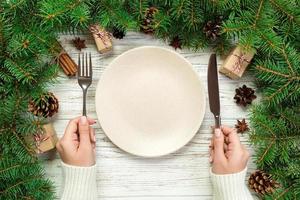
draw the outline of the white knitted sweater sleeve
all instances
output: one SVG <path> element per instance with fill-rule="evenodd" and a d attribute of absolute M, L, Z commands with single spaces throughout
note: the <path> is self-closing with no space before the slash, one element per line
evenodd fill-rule
<path fill-rule="evenodd" d="M 245 179 L 247 170 L 247 166 L 245 169 L 240 172 L 232 174 L 226 174 L 222 175 L 214 174 L 210 168 L 210 170 L 211 178 L 213 186 L 213 199 L 216 200 L 253 200 L 253 199 L 245 183 Z"/>
<path fill-rule="evenodd" d="M 69 165 L 62 162 L 62 166 L 64 179 L 63 191 L 62 193 L 61 200 L 96 200 L 97 198 L 96 172 L 96 165 L 89 167 L 81 167 Z"/>

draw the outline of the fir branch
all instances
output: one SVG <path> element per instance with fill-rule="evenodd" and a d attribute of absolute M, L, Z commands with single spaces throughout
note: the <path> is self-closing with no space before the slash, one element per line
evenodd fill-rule
<path fill-rule="evenodd" d="M 24 142 L 24 139 L 21 139 L 18 134 L 19 133 L 17 133 L 13 130 L 12 132 L 17 139 L 18 141 L 24 148 L 28 153 L 29 154 L 33 156 L 34 159 L 35 153 L 30 147 L 26 146 L 28 145 Z"/>
<path fill-rule="evenodd" d="M 9 187 L 4 190 L 0 191 L 0 195 L 2 192 L 2 194 L 6 193 L 10 190 L 22 184 L 35 180 L 39 179 L 43 179 L 43 177 L 39 176 L 33 176 L 35 177 L 31 177 L 24 180 L 22 180 L 13 185 Z"/>
<path fill-rule="evenodd" d="M 257 161 L 258 163 L 262 162 L 265 157 L 271 148 L 275 143 L 275 139 L 273 138 L 263 153 L 258 159 Z"/>
<path fill-rule="evenodd" d="M 14 10 L 20 6 L 24 3 L 25 3 L 26 0 L 20 0 L 14 4 L 13 5 L 13 1 L 8 1 L 9 5 L 10 4 L 9 8 L 10 10 Z"/>
<path fill-rule="evenodd" d="M 282 49 L 282 53 L 287 64 L 289 68 L 289 70 L 290 70 L 292 75 L 295 75 L 295 73 L 291 64 L 289 60 L 284 47 Z"/>
<path fill-rule="evenodd" d="M 257 65 L 254 67 L 258 70 L 270 73 L 270 74 L 274 74 L 274 75 L 283 77 L 288 79 L 289 77 L 290 79 L 290 75 L 284 74 L 274 70 L 268 68 L 264 66 L 258 65 Z"/>
<path fill-rule="evenodd" d="M 292 185 L 287 188 L 277 196 L 274 200 L 279 200 L 283 195 L 284 197 L 284 193 L 285 194 L 294 186 Z"/>
<path fill-rule="evenodd" d="M 263 6 L 264 0 L 260 0 L 259 6 L 255 17 L 255 21 L 253 22 L 252 26 L 255 30 L 257 27 L 256 28 L 257 25 L 257 21 L 259 20 L 261 12 Z"/>
<path fill-rule="evenodd" d="M 9 170 L 21 167 L 23 167 L 23 165 L 17 164 L 18 165 L 11 166 L 5 169 L 0 170 L 0 174 L 4 172 L 9 171 Z"/>
<path fill-rule="evenodd" d="M 270 3 L 277 9 L 281 12 L 285 14 L 289 19 L 289 20 L 293 21 L 292 20 L 299 24 L 300 24 L 299 21 L 295 20 L 297 17 L 295 16 L 291 13 L 290 13 L 283 7 L 275 1 L 274 0 L 270 0 Z"/>
<path fill-rule="evenodd" d="M 271 102 L 277 94 L 279 94 L 293 81 L 291 80 L 288 81 L 283 85 L 277 89 L 270 95 L 265 97 L 265 100 L 268 100 L 266 101 Z"/>
<path fill-rule="evenodd" d="M 44 15 L 42 14 L 38 14 L 38 16 L 42 17 L 48 20 L 50 20 L 64 13 L 73 9 L 81 3 L 81 0 L 76 0 L 75 2 L 65 6 L 65 8 L 64 6 L 62 10 L 60 7 L 60 10 L 53 13 L 46 13 L 48 12 L 44 11 L 45 14 Z"/>

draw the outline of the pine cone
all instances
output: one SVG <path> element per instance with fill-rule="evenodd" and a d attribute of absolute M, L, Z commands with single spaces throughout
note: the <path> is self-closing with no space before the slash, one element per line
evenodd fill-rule
<path fill-rule="evenodd" d="M 223 17 L 221 16 L 219 16 L 216 20 L 212 21 L 212 20 L 207 21 L 207 22 L 203 28 L 203 31 L 209 39 L 213 40 L 213 41 L 217 39 L 220 35 L 222 21 Z"/>
<path fill-rule="evenodd" d="M 248 181 L 249 187 L 257 193 L 263 195 L 267 193 L 273 193 L 275 189 L 276 187 L 277 189 L 280 185 L 279 184 L 270 177 L 272 176 L 266 173 L 261 170 L 257 170 L 251 174 Z"/>
<path fill-rule="evenodd" d="M 235 90 L 236 94 L 235 94 L 234 98 L 236 101 L 236 103 L 240 105 L 247 106 L 247 104 L 251 104 L 254 99 L 256 99 L 256 95 L 254 95 L 255 91 L 251 88 L 250 88 L 245 85 L 242 85 L 244 86 L 238 88 Z"/>
<path fill-rule="evenodd" d="M 153 27 L 154 23 L 154 17 L 155 13 L 159 10 L 155 7 L 151 7 L 147 9 L 143 20 L 141 26 L 140 30 L 146 34 L 152 34 L 154 31 Z"/>
<path fill-rule="evenodd" d="M 49 92 L 48 93 L 41 95 L 40 98 L 38 98 L 30 100 L 28 107 L 28 111 L 33 113 L 33 114 L 37 116 L 41 116 L 47 118 L 47 117 L 51 117 L 56 113 L 58 112 L 59 105 L 58 100 L 54 95 L 53 93 Z"/>
<path fill-rule="evenodd" d="M 248 124 L 247 123 L 245 119 L 240 120 L 242 121 L 238 120 L 237 119 L 237 124 L 235 125 L 235 129 L 236 128 L 238 133 L 243 133 L 249 130 Z"/>
<path fill-rule="evenodd" d="M 116 28 L 118 27 L 113 27 L 113 31 L 112 29 L 113 33 L 112 33 L 114 37 L 118 39 L 122 39 L 125 35 L 125 34 L 124 30 L 120 29 Z"/>

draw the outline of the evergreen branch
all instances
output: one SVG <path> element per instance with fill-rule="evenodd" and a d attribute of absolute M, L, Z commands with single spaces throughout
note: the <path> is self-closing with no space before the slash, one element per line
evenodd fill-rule
<path fill-rule="evenodd" d="M 297 88 L 295 88 L 288 94 L 286 98 L 288 99 L 290 97 L 296 93 L 300 91 L 300 84 L 298 84 Z M 300 77 L 296 77 L 298 78 L 299 81 L 300 79 Z"/>
<path fill-rule="evenodd" d="M 2 173 L 6 171 L 10 171 L 9 170 L 21 167 L 24 167 L 22 165 L 18 164 L 13 166 L 12 166 L 8 168 L 1 170 L 0 169 L 0 173 Z"/>
<path fill-rule="evenodd" d="M 285 48 L 282 48 L 282 53 L 287 64 L 293 76 L 295 73 L 292 66 L 291 65 L 291 64 L 286 53 Z"/>
<path fill-rule="evenodd" d="M 287 78 L 290 78 L 290 75 L 284 74 L 274 70 L 266 68 L 265 66 L 257 65 L 254 67 L 258 70 L 266 72 L 279 76 L 289 79 Z"/>
<path fill-rule="evenodd" d="M 272 101 L 270 100 L 272 99 L 278 94 L 282 92 L 282 90 L 283 90 L 293 81 L 291 80 L 290 80 L 287 82 L 279 88 L 269 96 L 268 96 L 264 98 L 268 101 Z"/>
<path fill-rule="evenodd" d="M 52 19 L 68 11 L 73 9 L 81 3 L 81 0 L 76 0 L 76 2 L 66 6 L 66 9 L 63 9 L 54 13 L 46 15 L 46 16 L 38 14 L 38 16 L 48 19 Z"/>
<path fill-rule="evenodd" d="M 277 196 L 274 200 L 278 200 L 285 194 L 294 186 L 292 185 L 287 188 Z"/>
<path fill-rule="evenodd" d="M 12 4 L 9 8 L 11 10 L 15 9 L 16 8 L 20 5 L 26 1 L 27 0 L 22 0 L 18 1 L 16 4 Z M 10 2 L 11 4 L 11 1 Z"/>
<path fill-rule="evenodd" d="M 292 21 L 293 20 L 297 23 L 299 24 L 299 21 L 295 20 L 296 18 L 295 16 L 287 11 L 282 7 L 275 1 L 274 0 L 270 0 L 270 3 L 280 11 L 284 13 L 289 19 L 290 20 Z"/>
<path fill-rule="evenodd" d="M 263 154 L 261 156 L 257 161 L 258 163 L 262 162 L 264 158 L 268 152 L 275 142 L 275 141 L 274 137 L 268 146 L 265 150 Z"/>
<path fill-rule="evenodd" d="M 40 176 L 33 176 L 35 177 L 31 177 L 27 179 L 20 181 L 13 185 L 9 187 L 2 191 L 0 191 L 0 195 L 2 192 L 2 194 L 6 193 L 13 188 L 17 187 L 19 185 L 23 184 L 27 182 L 29 182 L 33 180 L 40 179 L 44 179 Z"/>
<path fill-rule="evenodd" d="M 33 159 L 35 155 L 33 150 L 28 147 L 18 135 L 14 130 L 12 132 L 19 142 L 30 155 L 33 156 Z"/>
<path fill-rule="evenodd" d="M 264 40 L 267 41 L 268 45 L 269 43 L 269 47 L 270 45 L 272 49 L 275 50 L 277 49 L 275 48 L 279 48 L 273 43 L 274 42 L 269 39 L 263 34 L 259 32 L 259 36 Z"/>
<path fill-rule="evenodd" d="M 143 14 L 143 10 L 142 7 L 143 9 L 142 2 L 143 0 L 139 0 L 139 17 L 142 18 Z"/>
<path fill-rule="evenodd" d="M 6 58 L 11 62 L 17 67 L 20 72 L 22 72 L 22 73 L 27 79 L 28 80 L 34 80 L 33 75 L 32 77 L 31 73 L 28 72 L 23 69 L 25 67 L 22 67 L 12 59 L 9 57 Z"/>
<path fill-rule="evenodd" d="M 252 139 L 259 140 L 257 139 L 262 140 L 266 140 L 266 141 L 270 140 L 274 140 L 273 139 L 277 141 L 293 140 L 299 140 L 300 142 L 300 136 L 297 135 L 293 136 L 288 136 L 280 137 L 276 136 L 275 138 L 273 137 L 266 137 L 262 136 L 262 137 L 255 135 L 256 136 L 251 136 Z"/>
<path fill-rule="evenodd" d="M 234 32 L 238 32 L 242 30 L 249 29 L 253 26 L 251 25 L 244 25 L 246 26 L 242 26 L 235 28 L 231 28 L 223 27 L 223 32 L 226 33 Z"/>
<path fill-rule="evenodd" d="M 256 14 L 254 24 L 253 22 L 252 26 L 255 30 L 257 23 L 257 22 L 259 19 L 262 8 L 262 6 L 264 2 L 264 0 L 260 0 L 260 3 Z"/>
<path fill-rule="evenodd" d="M 34 200 L 34 198 L 29 196 L 21 196 L 20 198 L 27 200 Z"/>

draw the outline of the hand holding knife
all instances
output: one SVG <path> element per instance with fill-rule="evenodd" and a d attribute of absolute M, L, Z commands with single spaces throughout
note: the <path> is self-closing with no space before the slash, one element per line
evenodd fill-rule
<path fill-rule="evenodd" d="M 207 76 L 208 84 L 208 92 L 210 109 L 213 114 L 214 114 L 215 122 L 215 128 L 220 128 L 221 124 L 220 111 L 219 89 L 218 78 L 217 66 L 216 55 L 214 52 L 210 57 L 208 67 L 208 72 Z"/>

